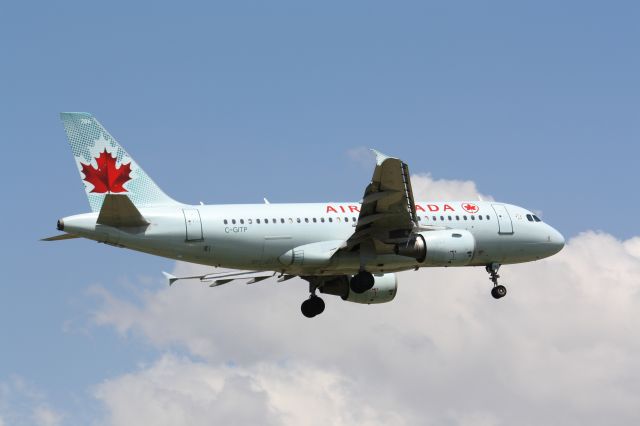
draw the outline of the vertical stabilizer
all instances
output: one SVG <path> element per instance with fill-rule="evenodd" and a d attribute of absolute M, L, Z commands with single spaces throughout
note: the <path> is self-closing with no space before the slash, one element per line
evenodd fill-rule
<path fill-rule="evenodd" d="M 80 173 L 92 211 L 99 212 L 107 194 L 126 194 L 133 204 L 138 207 L 177 204 L 177 202 L 165 194 L 95 118 L 90 113 L 70 112 L 60 113 L 76 164 Z"/>

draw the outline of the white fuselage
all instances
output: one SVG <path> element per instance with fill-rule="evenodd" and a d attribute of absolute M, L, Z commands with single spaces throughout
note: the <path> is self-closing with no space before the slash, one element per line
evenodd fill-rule
<path fill-rule="evenodd" d="M 270 270 L 299 275 L 328 275 L 356 273 L 362 266 L 358 253 L 340 252 L 328 264 L 318 265 L 293 264 L 283 260 L 283 255 L 297 247 L 318 243 L 333 243 L 337 247 L 354 233 L 360 207 L 358 203 L 312 203 L 304 204 L 195 205 L 185 205 L 139 209 L 150 225 L 139 228 L 120 229 L 96 223 L 98 213 L 75 215 L 63 219 L 65 231 L 98 241 L 160 256 L 194 263 L 238 269 L 257 270 Z M 473 253 L 464 266 L 488 265 L 492 263 L 507 264 L 537 260 L 557 253 L 564 245 L 564 239 L 560 233 L 544 222 L 532 221 L 526 217 L 532 212 L 518 206 L 493 202 L 417 202 L 416 207 L 419 226 L 455 230 L 466 230 L 474 237 Z M 367 260 L 366 269 L 372 272 L 394 272 L 428 266 L 445 266 L 440 264 L 421 263 L 412 258 L 389 253 Z M 463 205 L 474 205 L 474 213 L 466 212 Z"/>

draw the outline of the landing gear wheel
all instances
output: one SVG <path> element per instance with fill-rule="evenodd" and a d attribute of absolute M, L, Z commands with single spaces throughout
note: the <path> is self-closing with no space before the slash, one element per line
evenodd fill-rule
<path fill-rule="evenodd" d="M 365 292 L 373 287 L 375 283 L 375 279 L 371 273 L 366 271 L 362 271 L 352 277 L 350 283 L 350 288 L 354 293 L 360 294 Z"/>
<path fill-rule="evenodd" d="M 491 290 L 491 294 L 495 299 L 499 299 L 505 296 L 507 292 L 507 290 L 505 286 L 501 285 L 497 285 Z"/>
<path fill-rule="evenodd" d="M 498 271 L 501 265 L 497 263 L 492 263 L 486 266 L 486 270 L 490 275 L 490 279 L 495 287 L 491 290 L 491 294 L 494 299 L 499 299 L 505 296 L 507 292 L 506 287 L 498 283 L 498 277 L 499 279 Z"/>
<path fill-rule="evenodd" d="M 312 318 L 322 313 L 325 308 L 325 304 L 323 300 L 319 297 L 315 295 L 311 295 L 309 299 L 305 300 L 301 305 L 301 311 L 304 316 L 308 318 Z"/>

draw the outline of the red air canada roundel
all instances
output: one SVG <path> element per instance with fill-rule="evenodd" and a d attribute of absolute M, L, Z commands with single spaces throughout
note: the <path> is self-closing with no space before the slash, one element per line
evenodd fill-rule
<path fill-rule="evenodd" d="M 116 158 L 105 149 L 96 159 L 97 168 L 90 164 L 80 163 L 82 167 L 82 173 L 85 175 L 84 180 L 92 184 L 95 187 L 90 191 L 93 193 L 118 193 L 127 192 L 123 185 L 131 179 L 130 174 L 131 170 L 130 163 L 120 165 L 120 167 L 116 167 Z"/>
<path fill-rule="evenodd" d="M 464 203 L 463 202 L 462 207 L 466 212 L 471 213 L 471 214 L 476 213 L 479 211 L 479 207 L 475 204 L 471 203 Z"/>

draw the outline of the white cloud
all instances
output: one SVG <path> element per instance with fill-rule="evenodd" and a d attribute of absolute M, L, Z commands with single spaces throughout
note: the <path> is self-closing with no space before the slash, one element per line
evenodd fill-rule
<path fill-rule="evenodd" d="M 625 241 L 624 246 L 628 253 L 635 257 L 640 258 L 640 237 L 635 237 Z"/>
<path fill-rule="evenodd" d="M 241 403 L 239 422 L 252 422 L 257 418 L 277 424 L 316 424 L 316 419 L 332 424 L 364 423 L 457 425 L 634 424 L 640 419 L 637 408 L 640 404 L 640 305 L 640 237 L 622 242 L 605 233 L 586 232 L 570 240 L 563 252 L 545 261 L 503 267 L 500 274 L 510 293 L 499 302 L 489 297 L 490 283 L 483 268 L 426 269 L 399 274 L 399 294 L 392 303 L 374 306 L 354 305 L 326 295 L 326 313 L 311 320 L 302 317 L 298 306 L 308 293 L 306 283 L 296 279 L 281 283 L 266 281 L 253 285 L 232 284 L 212 289 L 195 282 L 182 282 L 169 288 L 164 285 L 140 290 L 133 301 L 117 297 L 100 286 L 92 288 L 102 305 L 93 317 L 97 324 L 114 327 L 121 335 L 144 339 L 163 352 L 185 347 L 189 357 L 162 356 L 155 364 L 99 385 L 97 395 L 111 413 L 111 424 L 115 425 L 166 418 L 197 425 L 203 417 L 224 420 Z M 419 175 L 413 178 L 415 192 L 425 197 L 472 198 L 478 192 L 473 182 L 442 181 Z M 175 274 L 196 273 L 207 269 L 179 262 Z"/>
<path fill-rule="evenodd" d="M 347 150 L 347 156 L 353 161 L 357 163 L 361 166 L 371 168 L 375 165 L 375 154 L 370 150 L 372 149 L 362 146 L 357 146 L 359 147 L 354 147 Z"/>
<path fill-rule="evenodd" d="M 484 200 L 493 200 L 492 196 L 481 194 L 478 190 L 476 184 L 472 181 L 451 180 L 441 179 L 435 179 L 429 174 L 414 174 L 410 177 L 415 200 L 422 200 L 436 201 L 445 200 L 476 200 L 480 197 Z"/>
<path fill-rule="evenodd" d="M 40 406 L 36 407 L 33 413 L 33 418 L 36 425 L 41 426 L 56 426 L 61 424 L 62 420 L 62 416 L 57 412 L 50 407 L 45 405 Z"/>
<path fill-rule="evenodd" d="M 63 415 L 49 404 L 46 395 L 35 386 L 19 376 L 15 375 L 0 383 L 0 426 L 7 424 L 18 425 L 56 426 L 62 424 L 63 419 Z"/>
<path fill-rule="evenodd" d="M 352 384 L 338 374 L 316 368 L 298 365 L 278 365 L 270 363 L 258 363 L 248 368 L 225 365 L 213 365 L 165 354 L 161 359 L 151 366 L 134 373 L 119 377 L 97 386 L 96 397 L 104 403 L 110 414 L 107 424 L 118 425 L 142 424 L 165 425 L 187 424 L 192 425 L 229 424 L 238 425 L 274 424 L 293 425 L 304 425 L 400 424 L 398 415 L 391 408 L 377 409 L 369 405 L 366 396 L 355 394 Z"/>

